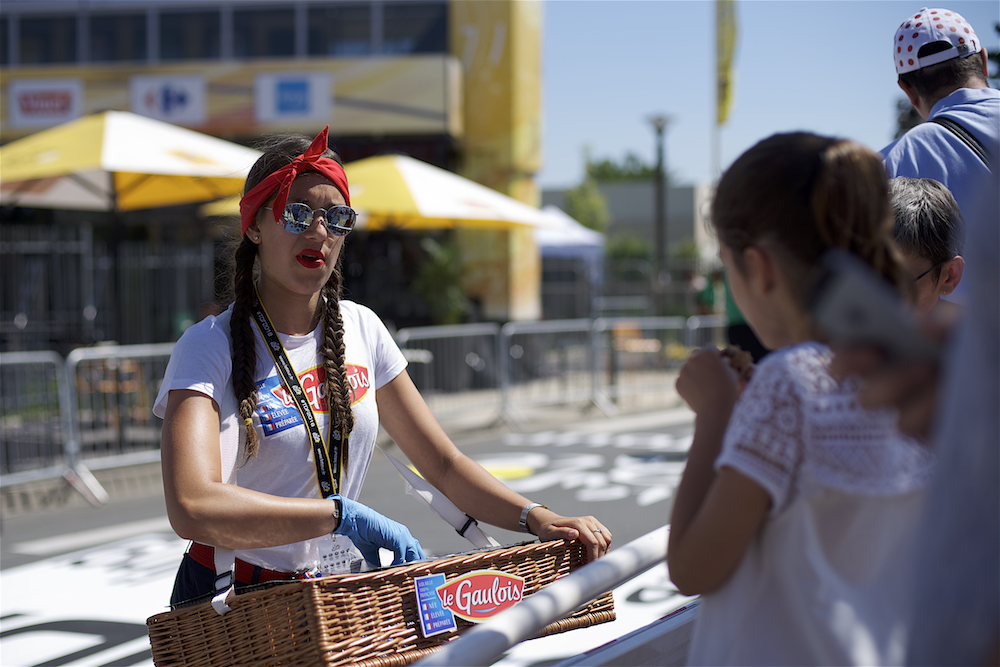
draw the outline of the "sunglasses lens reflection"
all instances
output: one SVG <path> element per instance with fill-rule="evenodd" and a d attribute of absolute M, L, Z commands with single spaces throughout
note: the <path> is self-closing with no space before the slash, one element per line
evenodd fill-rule
<path fill-rule="evenodd" d="M 328 226 L 330 226 L 332 232 L 334 226 L 340 230 L 349 230 L 353 229 L 356 219 L 356 215 L 354 210 L 345 206 L 338 206 L 330 209 L 327 213 Z"/>
<path fill-rule="evenodd" d="M 299 203 L 295 203 L 286 205 L 283 217 L 286 230 L 297 234 L 305 231 L 311 223 L 312 219 L 312 210 L 306 205 Z"/>
<path fill-rule="evenodd" d="M 356 221 L 356 212 L 348 206 L 334 206 L 327 210 L 319 209 L 315 211 L 305 204 L 299 203 L 292 203 L 286 205 L 282 219 L 286 230 L 296 234 L 302 233 L 308 229 L 312 223 L 315 214 L 322 214 L 327 229 L 334 235 L 345 235 L 353 229 Z"/>

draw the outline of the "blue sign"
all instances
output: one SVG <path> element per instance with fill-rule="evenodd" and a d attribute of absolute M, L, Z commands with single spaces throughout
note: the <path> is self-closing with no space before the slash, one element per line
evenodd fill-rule
<path fill-rule="evenodd" d="M 276 109 L 281 114 L 308 114 L 310 110 L 310 100 L 309 81 L 304 79 L 297 80 L 279 80 L 277 84 L 276 97 Z"/>
<path fill-rule="evenodd" d="M 444 573 L 414 578 L 414 582 L 422 633 L 425 638 L 452 630 L 456 630 L 457 626 L 453 613 L 444 608 L 437 591 L 440 586 L 444 586 L 446 582 Z"/>
<path fill-rule="evenodd" d="M 257 382 L 258 405 L 256 409 L 265 437 L 299 426 L 303 424 L 301 415 L 282 383 L 279 376 L 272 375 L 262 381 Z"/>

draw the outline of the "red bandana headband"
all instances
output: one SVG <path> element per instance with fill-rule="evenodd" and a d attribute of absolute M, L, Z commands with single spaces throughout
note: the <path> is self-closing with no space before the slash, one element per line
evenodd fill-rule
<path fill-rule="evenodd" d="M 347 178 L 342 166 L 332 159 L 321 157 L 328 147 L 328 135 L 329 125 L 313 141 L 303 154 L 298 156 L 289 164 L 273 172 L 240 199 L 241 234 L 245 234 L 254 221 L 257 211 L 277 190 L 277 195 L 272 206 L 275 222 L 279 224 L 286 205 L 289 189 L 297 176 L 308 171 L 315 171 L 329 178 L 343 195 L 347 205 L 351 206 Z"/>

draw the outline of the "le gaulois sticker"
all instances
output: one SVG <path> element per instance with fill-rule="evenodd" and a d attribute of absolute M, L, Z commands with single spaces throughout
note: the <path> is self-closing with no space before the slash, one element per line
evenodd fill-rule
<path fill-rule="evenodd" d="M 481 622 L 517 604 L 523 598 L 524 578 L 494 570 L 479 570 L 460 576 L 437 588 L 438 595 L 444 608 L 458 616 L 472 622 Z"/>

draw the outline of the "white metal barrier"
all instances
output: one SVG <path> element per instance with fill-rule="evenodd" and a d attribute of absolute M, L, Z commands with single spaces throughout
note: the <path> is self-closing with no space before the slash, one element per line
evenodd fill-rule
<path fill-rule="evenodd" d="M 515 606 L 468 630 L 459 638 L 415 664 L 423 667 L 466 666 L 470 667 L 490 665 L 507 650 L 516 644 L 534 636 L 547 625 L 564 617 L 589 601 L 644 572 L 665 559 L 669 526 L 663 526 L 613 551 L 607 555 L 573 572 L 541 589 Z"/>
<path fill-rule="evenodd" d="M 515 425 L 522 423 L 521 410 L 528 407 L 592 402 L 609 415 L 617 412 L 616 402 L 665 395 L 670 380 L 668 372 L 680 366 L 690 348 L 710 341 L 723 342 L 724 318 L 611 318 L 499 324 L 492 323 L 401 329 L 396 340 L 409 360 L 411 376 L 437 418 L 474 415 L 499 418 Z M 6 353 L 0 355 L 0 487 L 67 474 L 70 481 L 94 488 L 98 500 L 102 491 L 88 481 L 88 470 L 154 461 L 159 457 L 160 421 L 152 415 L 152 406 L 174 343 L 152 345 L 102 346 L 75 349 L 64 361 L 54 352 Z"/>

